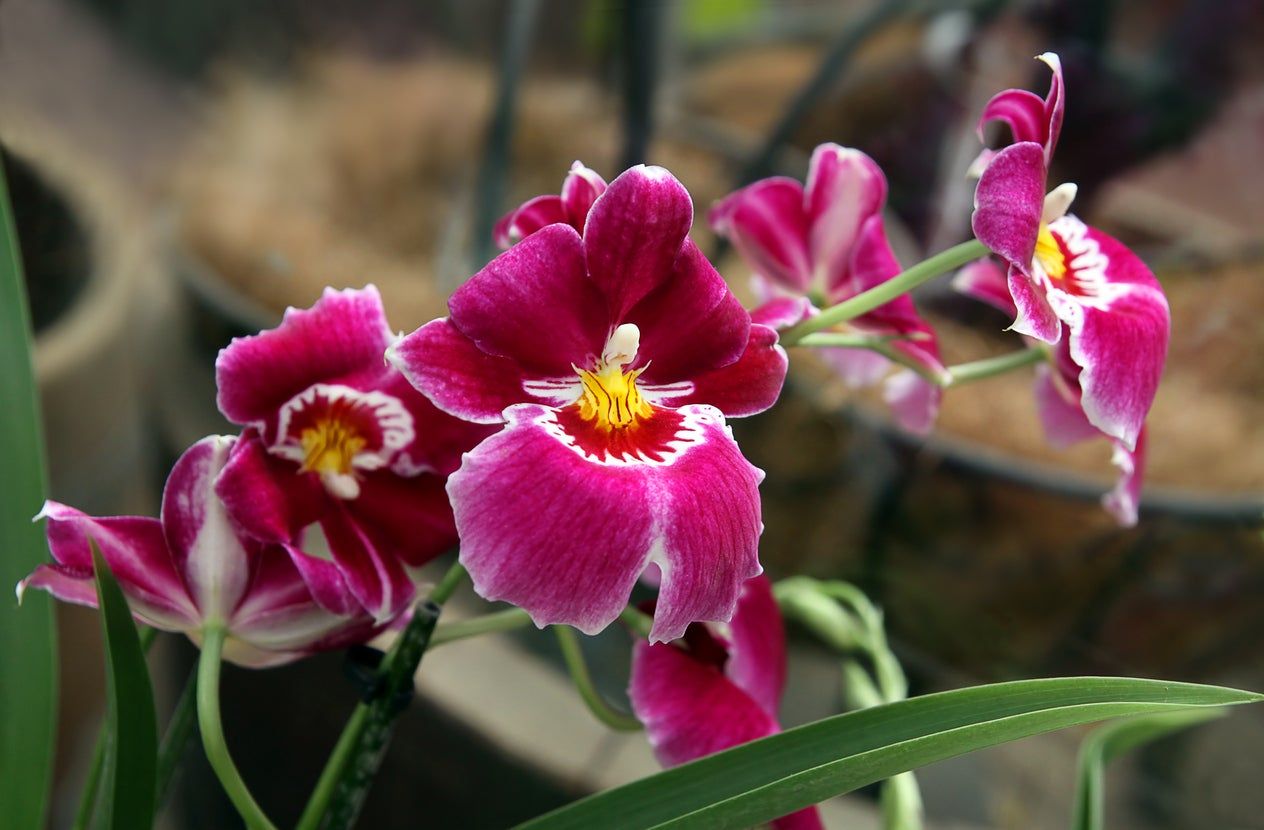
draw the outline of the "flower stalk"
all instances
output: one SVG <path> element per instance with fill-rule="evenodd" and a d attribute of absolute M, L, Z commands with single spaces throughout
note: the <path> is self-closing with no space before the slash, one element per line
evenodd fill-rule
<path fill-rule="evenodd" d="M 781 334 L 780 342 L 786 346 L 799 345 L 800 341 L 808 335 L 856 318 L 885 304 L 935 277 L 953 270 L 971 261 L 989 255 L 988 249 L 979 241 L 972 240 L 956 245 L 913 266 L 880 285 L 823 310 L 818 314 L 788 329 Z"/>
<path fill-rule="evenodd" d="M 531 621 L 529 615 L 520 608 L 510 608 L 465 620 L 439 625 L 432 636 L 429 645 L 430 650 L 446 643 L 491 633 L 513 630 L 527 626 Z"/>
<path fill-rule="evenodd" d="M 1050 359 L 1047 348 L 1036 346 L 998 356 L 949 367 L 948 372 L 950 380 L 947 385 L 957 386 L 989 378 L 1022 368 L 1039 364 Z"/>
<path fill-rule="evenodd" d="M 583 655 L 579 641 L 572 627 L 559 625 L 553 627 L 565 662 L 578 692 L 589 710 L 602 723 L 615 731 L 640 731 L 643 725 L 636 718 L 615 710 L 606 703 L 594 685 Z"/>

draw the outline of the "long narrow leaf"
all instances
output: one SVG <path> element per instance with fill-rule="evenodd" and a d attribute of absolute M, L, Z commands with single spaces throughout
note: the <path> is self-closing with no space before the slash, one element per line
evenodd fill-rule
<path fill-rule="evenodd" d="M 1101 830 L 1104 826 L 1104 775 L 1106 765 L 1115 758 L 1142 745 L 1183 729 L 1194 726 L 1225 715 L 1227 711 L 1224 707 L 1175 711 L 1124 719 L 1105 725 L 1094 731 L 1082 744 L 1078 764 L 1078 784 L 1072 826 L 1076 830 Z"/>
<path fill-rule="evenodd" d="M 40 529 L 29 520 L 39 511 L 45 492 L 43 445 L 30 352 L 31 331 L 20 258 L 4 176 L 0 170 L 0 457 L 4 466 L 0 481 L 0 590 L 8 592 L 47 556 Z M 0 603 L 0 803 L 3 807 L 5 827 L 44 827 L 55 729 L 56 695 L 56 642 L 51 600 L 38 591 L 19 607 L 11 598 Z"/>
<path fill-rule="evenodd" d="M 658 828 L 677 827 L 737 828 L 751 826 L 903 772 L 974 750 L 1054 730 L 1115 717 L 1259 701 L 1264 696 L 1220 687 L 1122 678 L 1067 678 L 1010 682 L 939 693 L 832 717 L 746 744 L 578 801 L 521 826 L 532 830 L 572 828 Z"/>
<path fill-rule="evenodd" d="M 106 648 L 107 716 L 112 737 L 107 757 L 103 804 L 108 827 L 120 830 L 145 830 L 153 825 L 158 742 L 153 694 L 143 649 L 127 603 L 106 562 L 93 543 L 94 566 Z"/>

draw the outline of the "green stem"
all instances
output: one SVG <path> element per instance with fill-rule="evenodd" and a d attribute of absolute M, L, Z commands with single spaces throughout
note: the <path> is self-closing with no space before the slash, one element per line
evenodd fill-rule
<path fill-rule="evenodd" d="M 431 642 L 442 605 L 451 596 L 468 573 L 458 560 L 452 565 L 432 591 L 428 601 L 417 606 L 408 625 L 395 641 L 383 659 L 378 671 L 380 684 L 372 699 L 357 705 L 330 755 L 297 825 L 298 830 L 350 827 L 357 816 L 382 760 L 393 729 L 394 720 L 402 710 L 401 702 L 412 689 L 416 671 L 421 659 Z"/>
<path fill-rule="evenodd" d="M 219 689 L 221 658 L 226 632 L 222 626 L 207 626 L 203 631 L 203 640 L 197 679 L 197 701 L 198 719 L 205 753 L 221 784 L 249 830 L 276 830 L 275 826 L 265 815 L 247 788 L 229 754 L 221 722 L 219 699 Z"/>
<path fill-rule="evenodd" d="M 950 380 L 948 385 L 957 386 L 996 376 L 1017 369 L 1045 362 L 1050 357 L 1046 348 L 1034 346 L 1007 354 L 954 366 L 948 369 Z"/>
<path fill-rule="evenodd" d="M 652 628 L 653 618 L 638 609 L 628 605 L 620 614 L 620 619 L 634 631 L 640 637 L 648 639 Z"/>
<path fill-rule="evenodd" d="M 432 636 L 429 645 L 430 649 L 446 643 L 490 633 L 512 630 L 530 625 L 531 619 L 526 612 L 518 608 L 510 608 L 465 620 L 439 625 Z"/>
<path fill-rule="evenodd" d="M 780 339 L 784 346 L 796 345 L 807 335 L 853 319 L 885 304 L 933 278 L 988 254 L 988 249 L 978 240 L 970 240 L 933 256 L 908 269 L 882 284 L 831 307 L 783 332 Z"/>
<path fill-rule="evenodd" d="M 73 824 L 71 826 L 72 830 L 87 830 L 93 819 L 98 798 L 101 778 L 103 774 L 107 749 L 111 740 L 111 736 L 108 721 L 103 719 L 99 729 L 90 763 L 82 789 L 80 801 Z M 157 630 L 147 626 L 138 626 L 138 638 L 142 649 L 146 654 L 156 638 Z"/>
<path fill-rule="evenodd" d="M 602 698 L 593 683 L 585 661 L 579 641 L 573 629 L 568 626 L 556 625 L 553 629 L 557 637 L 562 654 L 577 690 L 590 711 L 600 722 L 617 731 L 636 731 L 642 729 L 642 724 L 634 718 L 611 708 Z"/>

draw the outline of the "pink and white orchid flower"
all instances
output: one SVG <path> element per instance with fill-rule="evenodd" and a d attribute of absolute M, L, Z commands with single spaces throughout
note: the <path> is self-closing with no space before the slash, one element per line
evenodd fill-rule
<path fill-rule="evenodd" d="M 1072 355 L 1070 338 L 1063 338 L 1053 349 L 1051 362 L 1037 366 L 1035 393 L 1038 412 L 1047 440 L 1060 449 L 1091 438 L 1102 436 L 1109 438 L 1113 446 L 1112 460 L 1119 471 L 1119 479 L 1114 489 L 1103 497 L 1103 505 L 1122 526 L 1133 526 L 1137 523 L 1140 494 L 1145 467 L 1146 435 L 1144 424 L 1139 431 L 1135 445 L 1130 447 L 1120 439 L 1105 432 L 1091 422 L 1086 413 L 1081 382 L 1083 371 Z M 1018 313 L 1008 289 L 1006 274 L 993 260 L 981 260 L 965 266 L 953 282 L 959 291 L 991 305 L 1012 317 Z M 1025 338 L 1031 344 L 1039 343 L 1034 338 Z"/>
<path fill-rule="evenodd" d="M 155 628 L 184 633 L 197 643 L 208 626 L 222 626 L 227 632 L 224 658 L 242 666 L 263 667 L 288 662 L 312 653 L 366 641 L 382 628 L 348 590 L 334 565 L 317 559 L 311 575 L 300 571 L 282 547 L 262 543 L 245 532 L 229 516 L 213 486 L 227 461 L 235 438 L 212 435 L 188 448 L 172 469 L 164 491 L 160 519 L 131 516 L 94 518 L 58 502 L 48 501 L 37 518 L 48 519 L 47 536 L 54 563 L 40 566 L 18 585 L 18 597 L 30 587 L 45 590 L 61 600 L 96 608 L 97 604 L 90 540 L 95 543 L 117 580 L 136 619 Z M 328 601 L 318 604 L 307 581 L 312 575 L 320 579 Z"/>
<path fill-rule="evenodd" d="M 835 305 L 889 280 L 902 271 L 888 244 L 881 215 L 887 192 L 886 178 L 876 163 L 861 151 L 829 143 L 818 146 L 812 156 L 806 186 L 788 177 L 769 177 L 736 191 L 715 204 L 708 215 L 713 231 L 732 242 L 754 272 L 756 292 L 765 302 L 751 314 L 754 320 L 780 329 L 792 326 L 816 312 L 813 301 Z M 905 294 L 849 322 L 850 329 L 862 333 L 903 337 L 890 345 L 936 379 L 944 373 L 934 332 L 918 313 L 910 297 Z M 940 385 L 905 369 L 887 379 L 884 394 L 900 424 L 922 434 L 931 429 L 943 394 Z M 820 350 L 851 386 L 873 385 L 887 375 L 891 364 L 887 357 L 861 349 L 827 348 Z"/>
<path fill-rule="evenodd" d="M 653 563 L 662 570 L 660 600 L 651 635 L 655 641 L 675 639 L 692 621 L 729 619 L 743 581 L 760 572 L 756 545 L 762 526 L 757 486 L 763 474 L 744 459 L 724 419 L 770 408 L 780 393 L 788 362 L 772 328 L 754 324 L 720 276 L 687 236 L 693 217 L 691 198 L 681 183 L 663 168 L 638 166 L 619 176 L 592 204 L 581 234 L 568 223 L 553 223 L 527 236 L 469 280 L 449 301 L 450 317 L 429 322 L 391 348 L 389 358 L 414 385 L 446 412 L 472 421 L 508 425 L 466 455 L 447 485 L 461 540 L 461 557 L 480 596 L 522 606 L 538 625 L 564 623 L 594 634 L 617 618 L 639 576 Z"/>
<path fill-rule="evenodd" d="M 648 739 L 661 764 L 670 767 L 780 732 L 778 713 L 786 678 L 786 651 L 784 625 L 768 579 L 761 575 L 744 583 L 735 614 L 727 626 L 699 623 L 690 625 L 680 643 L 654 645 L 638 640 L 634 647 L 629 694 L 634 713 L 645 726 Z M 809 807 L 772 822 L 780 830 L 810 830 L 823 827 L 817 807 Z"/>
<path fill-rule="evenodd" d="M 233 341 L 217 358 L 218 405 L 226 417 L 247 427 L 221 478 L 220 493 L 235 521 L 262 541 L 283 546 L 303 572 L 324 570 L 321 561 L 304 553 L 297 541 L 308 526 L 318 524 L 327 538 L 334 560 L 356 598 L 380 620 L 391 619 L 406 609 L 416 595 L 411 570 L 455 545 L 456 532 L 444 487 L 445 476 L 458 466 L 460 454 L 491 432 L 439 411 L 384 360 L 385 351 L 397 338 L 388 327 L 378 290 L 370 286 L 360 290 L 327 290 L 312 309 L 289 309 L 278 328 Z"/>
<path fill-rule="evenodd" d="M 578 232 L 583 233 L 588 213 L 596 199 L 605 191 L 607 184 L 601 176 L 576 160 L 564 180 L 560 195 L 543 195 L 535 197 L 509 212 L 498 221 L 493 230 L 494 241 L 502 250 L 507 249 L 531 234 L 551 224 L 568 224 Z"/>
<path fill-rule="evenodd" d="M 1014 142 L 998 152 L 985 151 L 975 167 L 982 167 L 972 220 L 975 236 L 1008 263 L 1007 286 L 1015 311 L 1013 330 L 1051 345 L 1061 343 L 1066 328 L 1069 379 L 1075 381 L 1079 408 L 1094 428 L 1119 441 L 1128 451 L 1135 451 L 1164 366 L 1170 331 L 1170 312 L 1161 287 L 1148 268 L 1120 242 L 1066 213 L 1075 194 L 1074 184 L 1063 184 L 1046 195 L 1049 166 L 1062 124 L 1065 100 L 1061 66 L 1055 53 L 1038 56 L 1054 73 L 1049 94 L 1043 99 L 1022 89 L 1001 92 L 986 105 L 979 123 L 979 133 L 989 121 L 999 120 L 1010 127 Z"/>

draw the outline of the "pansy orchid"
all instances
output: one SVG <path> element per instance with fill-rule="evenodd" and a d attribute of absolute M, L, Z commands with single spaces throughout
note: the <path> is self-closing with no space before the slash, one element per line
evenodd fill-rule
<path fill-rule="evenodd" d="M 628 694 L 635 714 L 642 723 L 656 755 L 664 766 L 673 766 L 779 732 L 778 711 L 786 678 L 786 653 L 784 625 L 768 579 L 761 575 L 744 583 L 735 614 L 728 625 L 696 623 L 689 626 L 681 642 L 666 644 L 635 643 Z M 779 830 L 809 830 L 823 827 L 816 807 L 809 807 L 772 822 Z"/>
<path fill-rule="evenodd" d="M 708 220 L 717 234 L 731 241 L 754 272 L 755 290 L 764 303 L 752 313 L 753 319 L 777 328 L 790 327 L 816 312 L 816 303 L 837 304 L 889 280 L 902 270 L 887 241 L 881 214 L 887 191 L 886 178 L 875 162 L 862 152 L 830 143 L 818 146 L 813 153 L 806 185 L 788 177 L 769 177 L 740 189 L 712 206 Z M 884 395 L 904 428 L 925 434 L 932 427 L 943 392 L 936 381 L 945 377 L 934 332 L 918 313 L 910 297 L 905 294 L 849 322 L 852 331 L 896 338 L 890 346 L 919 369 L 902 371 L 888 378 Z M 852 386 L 872 385 L 887 376 L 891 363 L 885 356 L 862 349 L 827 348 L 820 351 Z"/>
<path fill-rule="evenodd" d="M 638 166 L 617 177 L 594 201 L 580 230 L 568 223 L 552 223 L 528 235 L 470 279 L 449 301 L 450 316 L 427 324 L 392 347 L 388 356 L 414 385 L 445 411 L 474 422 L 507 425 L 466 455 L 447 485 L 461 539 L 461 558 L 482 597 L 511 602 L 527 610 L 537 624 L 566 623 L 593 634 L 617 618 L 639 576 L 652 563 L 661 569 L 661 594 L 651 636 L 655 640 L 674 640 L 693 620 L 730 618 L 743 581 L 760 572 L 756 545 L 762 526 L 757 486 L 763 474 L 744 459 L 724 419 L 761 412 L 776 402 L 788 364 L 772 328 L 755 324 L 688 235 L 693 215 L 691 198 L 680 182 L 662 168 Z"/>
<path fill-rule="evenodd" d="M 1064 338 L 1052 348 L 1051 361 L 1037 365 L 1035 396 L 1039 415 L 1047 440 L 1055 447 L 1063 448 L 1100 435 L 1111 439 L 1113 447 L 1112 461 L 1119 470 L 1119 479 L 1115 488 L 1103 498 L 1103 504 L 1122 526 L 1131 526 L 1137 523 L 1139 498 L 1145 466 L 1146 434 L 1143 424 L 1134 446 L 1129 446 L 1119 438 L 1106 433 L 1091 422 L 1086 413 L 1081 385 L 1082 370 L 1072 356 L 1070 338 Z M 953 283 L 959 291 L 991 305 L 1010 316 L 1017 315 L 1017 309 L 1008 289 L 1006 274 L 993 260 L 982 260 L 964 267 Z M 1031 345 L 1039 347 L 1038 341 L 1027 337 Z"/>
<path fill-rule="evenodd" d="M 997 94 L 985 107 L 979 123 L 980 138 L 984 126 L 993 119 L 1009 126 L 1014 142 L 998 152 L 985 151 L 975 168 L 981 168 L 972 223 L 976 237 L 1008 264 L 1007 286 L 1015 314 L 1014 331 L 1053 345 L 1067 339 L 1065 376 L 1073 382 L 1079 410 L 1096 429 L 1119 441 L 1129 452 L 1135 450 L 1164 366 L 1170 330 L 1169 307 L 1160 285 L 1147 267 L 1120 242 L 1066 213 L 1075 194 L 1074 184 L 1064 184 L 1046 194 L 1049 167 L 1063 121 L 1065 96 L 1059 57 L 1049 52 L 1038 57 L 1053 71 L 1050 91 L 1045 98 L 1014 88 Z"/>
<path fill-rule="evenodd" d="M 235 438 L 213 435 L 187 449 L 171 470 L 163 495 L 160 519 L 132 516 L 96 518 L 57 502 L 47 502 L 38 517 L 47 519 L 47 536 L 54 563 L 40 566 L 17 586 L 19 598 L 29 587 L 45 590 L 63 601 L 97 607 L 90 539 L 111 568 L 137 620 L 156 628 L 185 633 L 197 643 L 208 626 L 223 626 L 228 632 L 224 658 L 244 666 L 259 667 L 285 663 L 314 652 L 338 648 L 370 639 L 381 628 L 347 589 L 333 564 L 316 560 L 311 574 L 301 573 L 283 547 L 257 541 L 230 518 L 214 484 L 228 460 Z M 315 575 L 322 584 L 327 600 L 318 604 L 307 581 Z"/>
<path fill-rule="evenodd" d="M 358 290 L 327 290 L 311 310 L 289 310 L 278 328 L 235 340 L 221 352 L 216 363 L 219 407 L 227 418 L 246 427 L 220 480 L 220 493 L 236 521 L 260 540 L 285 547 L 304 573 L 324 570 L 320 561 L 304 552 L 298 542 L 307 527 L 318 523 L 352 593 L 379 619 L 386 620 L 402 612 L 416 595 L 411 570 L 456 544 L 456 533 L 444 486 L 445 476 L 458 466 L 460 454 L 491 431 L 441 413 L 384 360 L 384 352 L 397 338 L 388 327 L 378 291 L 371 286 Z M 317 598 L 326 601 L 317 581 Z"/>

